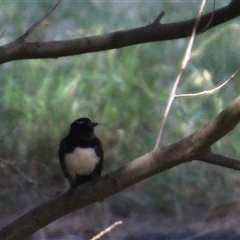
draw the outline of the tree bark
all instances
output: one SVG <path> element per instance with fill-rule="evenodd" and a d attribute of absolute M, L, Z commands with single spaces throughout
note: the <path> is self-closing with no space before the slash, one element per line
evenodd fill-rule
<path fill-rule="evenodd" d="M 42 42 L 26 42 L 24 37 L 21 37 L 12 42 L 0 47 L 0 64 L 14 60 L 25 59 L 54 58 L 76 55 L 93 52 L 115 49 L 138 44 L 150 42 L 170 40 L 189 37 L 191 34 L 196 19 L 192 19 L 185 21 L 166 24 L 162 24 L 157 21 L 159 16 L 153 23 L 142 27 L 122 31 L 118 31 L 102 35 L 80 38 L 71 40 Z M 200 34 L 207 30 L 237 17 L 240 15 L 239 1 L 232 1 L 229 5 L 210 13 L 203 15 L 198 25 L 197 33 Z"/>

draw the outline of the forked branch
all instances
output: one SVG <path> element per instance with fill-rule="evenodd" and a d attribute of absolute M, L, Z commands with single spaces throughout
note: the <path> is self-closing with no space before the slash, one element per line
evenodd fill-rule
<path fill-rule="evenodd" d="M 163 132 L 172 104 L 176 97 L 176 92 L 182 76 L 185 70 L 189 60 L 193 45 L 194 40 L 196 36 L 197 28 L 202 16 L 206 1 L 204 0 L 201 5 L 195 24 L 194 24 L 190 40 L 184 57 L 181 68 L 178 75 L 176 80 L 174 83 L 170 96 L 166 109 L 164 113 L 162 122 L 159 133 L 157 139 L 155 147 L 156 148 L 160 147 Z"/>

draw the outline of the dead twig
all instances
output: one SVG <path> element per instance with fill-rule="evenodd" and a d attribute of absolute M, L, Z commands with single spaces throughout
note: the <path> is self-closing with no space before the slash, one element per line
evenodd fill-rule
<path fill-rule="evenodd" d="M 223 87 L 231 80 L 235 77 L 235 76 L 240 70 L 240 68 L 232 74 L 226 81 L 217 87 L 213 89 L 209 90 L 206 90 L 198 93 L 182 94 L 175 95 L 175 98 L 184 97 L 193 97 L 200 96 L 204 95 L 211 94 L 219 90 Z"/>
<path fill-rule="evenodd" d="M 200 21 L 206 2 L 206 0 L 203 0 L 197 17 L 195 22 L 190 40 L 186 51 L 180 71 L 174 84 L 172 89 L 168 103 L 164 114 L 161 126 L 156 143 L 155 148 L 158 148 L 160 145 L 163 132 L 166 122 L 168 116 L 172 105 L 174 100 L 176 97 L 176 92 L 182 76 L 186 68 L 188 61 L 189 61 L 192 48 L 195 37 L 196 37 L 197 27 Z"/>
<path fill-rule="evenodd" d="M 91 240 L 95 240 L 99 239 L 104 235 L 109 232 L 118 225 L 123 223 L 121 222 L 123 221 L 119 221 L 114 223 L 109 227 L 107 228 L 103 231 L 102 231 L 97 235 L 90 239 Z"/>
<path fill-rule="evenodd" d="M 162 19 L 165 14 L 165 11 L 162 11 L 154 21 L 152 24 L 160 24 L 161 19 Z"/>
<path fill-rule="evenodd" d="M 54 6 L 42 17 L 33 24 L 28 30 L 15 40 L 15 42 L 20 42 L 27 38 L 34 29 L 49 16 L 56 8 L 60 3 L 63 0 L 58 0 Z"/>

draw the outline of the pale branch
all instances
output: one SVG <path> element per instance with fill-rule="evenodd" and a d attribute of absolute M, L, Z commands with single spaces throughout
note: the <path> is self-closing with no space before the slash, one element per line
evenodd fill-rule
<path fill-rule="evenodd" d="M 14 60 L 25 59 L 53 58 L 83 54 L 85 53 L 116 49 L 137 44 L 150 42 L 170 40 L 184 38 L 191 36 L 192 30 L 197 19 L 190 19 L 190 20 L 165 24 L 156 24 L 156 21 L 148 25 L 142 27 L 126 30 L 113 32 L 111 33 L 94 36 L 62 41 L 36 42 L 14 41 L 0 47 L 0 64 Z M 240 5 L 238 1 L 231 1 L 229 5 L 214 11 L 214 15 L 212 12 L 203 15 L 198 25 L 197 32 L 199 34 L 206 30 L 221 24 L 237 17 L 240 16 Z M 160 15 L 156 20 L 160 20 L 162 16 Z"/>
<path fill-rule="evenodd" d="M 17 38 L 14 42 L 18 43 L 21 42 L 27 38 L 34 29 L 46 19 L 56 8 L 60 3 L 63 0 L 58 0 L 54 6 L 42 17 L 31 26 L 24 34 Z"/>
<path fill-rule="evenodd" d="M 211 22 L 214 15 L 215 6 L 216 4 L 216 0 L 214 0 L 213 3 L 213 8 L 211 17 L 208 23 L 200 33 L 197 34 L 200 34 L 204 32 L 208 29 L 208 27 Z"/>
<path fill-rule="evenodd" d="M 122 224 L 122 221 L 120 221 L 113 223 L 113 224 L 104 230 L 102 231 L 97 235 L 90 239 L 91 240 L 98 240 L 99 239 L 107 233 L 111 231 L 112 229 L 121 224 Z"/>
<path fill-rule="evenodd" d="M 237 71 L 236 71 L 224 82 L 215 88 L 211 89 L 212 90 L 207 90 L 197 93 L 181 94 L 179 94 L 175 95 L 175 98 L 184 97 L 194 97 L 210 94 L 212 94 L 217 91 L 224 87 L 228 82 L 234 78 L 236 74 L 240 71 L 240 68 L 238 68 Z"/>
<path fill-rule="evenodd" d="M 176 92 L 182 76 L 186 68 L 188 62 L 190 58 L 190 56 L 192 49 L 193 43 L 196 36 L 197 27 L 201 19 L 205 5 L 206 1 L 202 1 L 201 7 L 200 7 L 198 15 L 196 19 L 196 21 L 192 31 L 192 33 L 186 52 L 183 60 L 182 65 L 176 80 L 175 80 L 170 96 L 166 109 L 164 113 L 163 118 L 160 129 L 155 146 L 155 148 L 160 147 L 161 141 L 162 136 L 165 125 L 172 105 L 176 97 Z"/>
<path fill-rule="evenodd" d="M 101 177 L 96 181 L 89 182 L 79 187 L 73 195 L 66 192 L 59 196 L 43 203 L 17 219 L 0 231 L 0 239 L 8 240 L 13 239 L 24 239 L 43 227 L 55 220 L 78 209 L 104 199 L 133 185 L 149 177 L 186 162 L 198 159 L 206 160 L 210 161 L 207 157 L 213 144 L 230 132 L 240 121 L 240 97 L 238 97 L 214 119 L 201 128 L 189 136 L 177 142 L 162 148 L 155 148 L 150 152 L 126 164 L 122 167 Z M 214 160 L 217 165 L 217 158 Z"/>
<path fill-rule="evenodd" d="M 218 154 L 216 154 L 211 152 L 209 153 L 201 156 L 197 158 L 197 160 L 212 164 L 228 168 L 236 170 L 240 170 L 240 161 L 235 159 L 231 158 Z"/>

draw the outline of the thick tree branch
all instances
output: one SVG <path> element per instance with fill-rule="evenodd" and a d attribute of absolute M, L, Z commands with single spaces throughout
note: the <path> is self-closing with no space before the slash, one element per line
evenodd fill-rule
<path fill-rule="evenodd" d="M 35 42 L 15 41 L 0 47 L 0 63 L 4 63 L 10 61 L 22 59 L 53 58 L 68 56 L 86 53 L 106 50 L 119 48 L 142 43 L 176 39 L 188 37 L 190 36 L 196 19 L 193 19 L 185 21 L 166 24 L 158 24 L 155 22 L 163 16 L 160 14 L 158 18 L 153 23 L 146 26 L 128 30 L 112 32 L 112 33 L 95 36 L 63 41 L 41 42 Z M 197 33 L 201 33 L 206 30 L 221 24 L 237 17 L 240 15 L 240 9 L 238 1 L 232 1 L 229 5 L 218 10 L 214 11 L 214 13 L 210 13 L 203 15 L 197 29 Z"/>
<path fill-rule="evenodd" d="M 156 174 L 188 161 L 199 159 L 203 161 L 211 162 L 215 164 L 236 169 L 238 165 L 231 160 L 230 164 L 222 158 L 214 158 L 214 155 L 209 153 L 211 146 L 234 128 L 240 122 L 240 97 L 238 97 L 224 110 L 214 119 L 197 131 L 189 136 L 177 142 L 163 148 L 157 148 L 141 157 L 128 163 L 121 168 L 102 177 L 96 182 L 90 182 L 81 186 L 74 194 L 65 193 L 49 201 L 44 203 L 30 211 L 7 226 L 0 231 L 0 239 L 8 240 L 11 239 L 24 239 L 43 227 L 55 220 L 75 210 L 86 206 L 110 196 L 125 189 L 138 182 Z"/>

